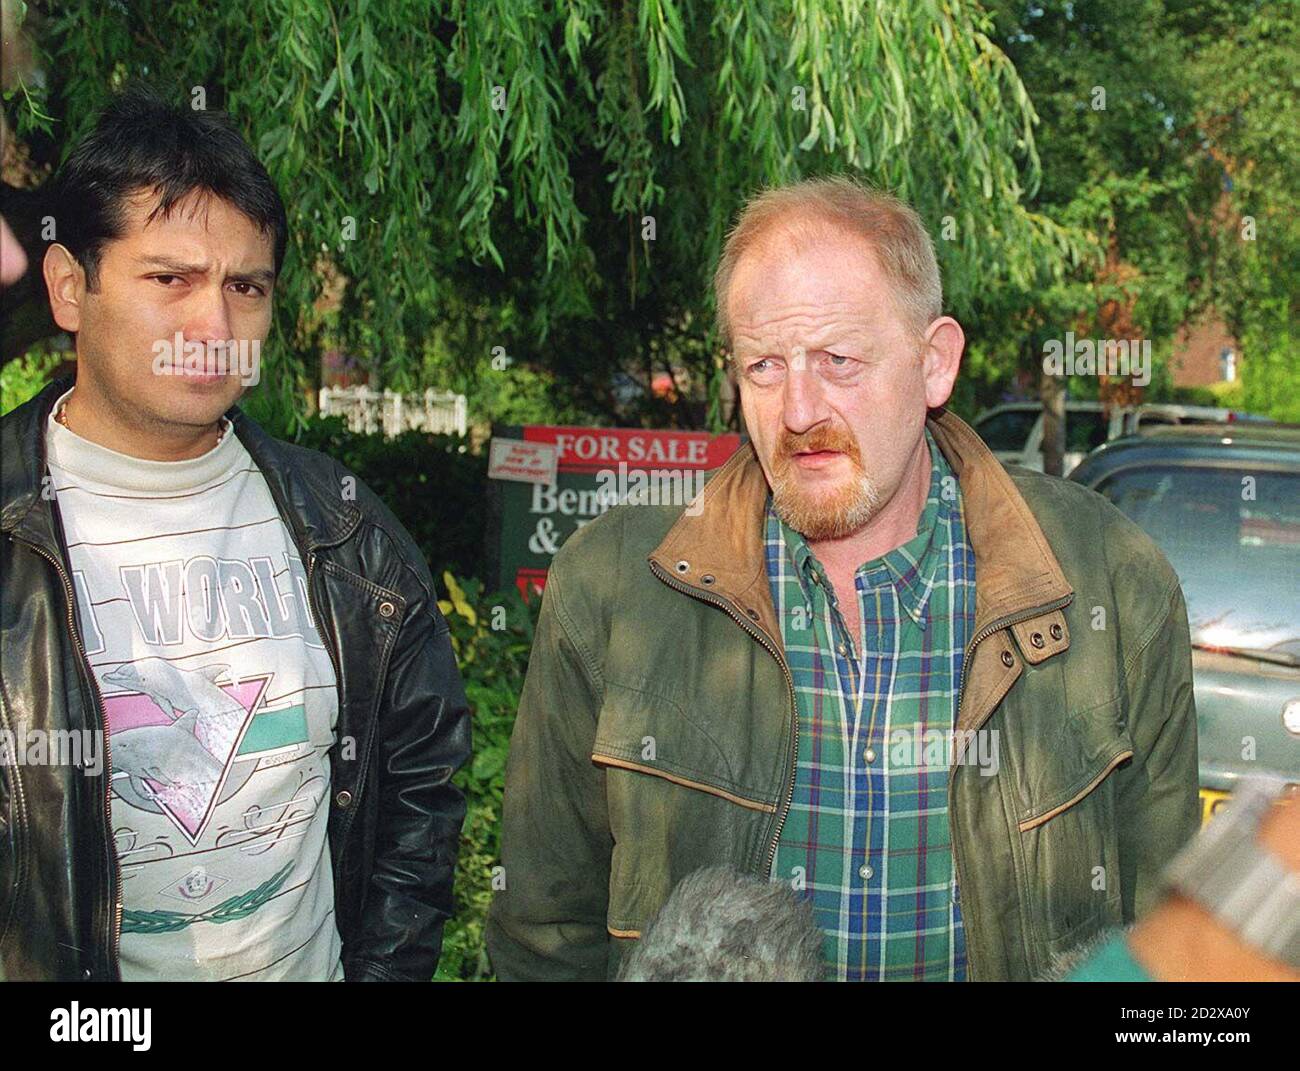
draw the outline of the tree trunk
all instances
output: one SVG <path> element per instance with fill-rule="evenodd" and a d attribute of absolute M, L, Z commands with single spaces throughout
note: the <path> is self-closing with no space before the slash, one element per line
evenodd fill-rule
<path fill-rule="evenodd" d="M 1043 407 L 1043 427 L 1041 449 L 1043 460 L 1043 471 L 1048 475 L 1063 476 L 1065 446 L 1065 389 L 1061 379 L 1041 370 L 1039 382 L 1040 396 Z"/>

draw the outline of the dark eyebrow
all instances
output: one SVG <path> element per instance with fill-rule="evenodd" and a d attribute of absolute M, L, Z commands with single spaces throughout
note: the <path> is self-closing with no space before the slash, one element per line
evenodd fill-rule
<path fill-rule="evenodd" d="M 206 270 L 205 266 L 173 260 L 163 256 L 151 255 L 137 258 L 138 263 L 144 266 L 162 270 L 178 275 L 204 274 Z M 268 287 L 275 282 L 276 275 L 272 270 L 263 268 L 248 271 L 231 273 L 227 278 L 227 282 L 246 282 Z"/>
<path fill-rule="evenodd" d="M 255 269 L 250 271 L 233 273 L 228 277 L 227 282 L 246 282 L 264 286 L 268 288 L 274 283 L 276 276 L 271 269 Z"/>

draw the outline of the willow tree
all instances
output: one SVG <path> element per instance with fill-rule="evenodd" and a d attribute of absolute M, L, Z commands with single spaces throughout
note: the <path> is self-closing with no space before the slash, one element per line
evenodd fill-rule
<path fill-rule="evenodd" d="M 325 345 L 357 354 L 387 387 L 415 386 L 432 349 L 455 375 L 521 376 L 541 369 L 575 405 L 614 418 L 614 377 L 685 369 L 697 391 L 719 380 L 709 281 L 722 239 L 742 199 L 757 188 L 806 175 L 845 172 L 897 192 L 917 206 L 937 238 L 950 307 L 961 314 L 980 291 L 1051 276 L 1075 250 L 1070 234 L 1024 207 L 1039 178 L 1031 104 L 1009 60 L 989 39 L 989 19 L 971 0 L 894 2 L 645 0 L 383 0 L 251 0 L 224 7 L 195 0 L 70 0 L 29 6 L 46 79 L 9 92 L 6 107 L 22 138 L 52 160 L 64 154 L 100 104 L 129 81 L 144 80 L 189 106 L 225 109 L 236 118 L 283 191 L 293 229 L 259 406 L 301 414 Z M 679 402 L 677 412 L 639 411 L 643 419 L 698 421 L 704 413 Z"/>

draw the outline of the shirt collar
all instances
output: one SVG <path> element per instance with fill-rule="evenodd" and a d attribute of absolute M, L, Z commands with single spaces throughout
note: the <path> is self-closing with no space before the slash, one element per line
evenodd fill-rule
<path fill-rule="evenodd" d="M 859 566 L 855 573 L 855 583 L 859 594 L 890 583 L 895 589 L 902 607 L 919 627 L 926 628 L 928 603 L 942 555 L 951 541 L 954 521 L 960 521 L 961 502 L 958 482 L 927 427 L 925 437 L 931 460 L 931 473 L 927 498 L 918 522 L 917 534 L 900 546 Z M 782 539 L 805 597 L 811 600 L 813 584 L 822 587 L 831 603 L 837 603 L 836 594 L 821 565 L 804 537 L 777 518 L 769 495 L 767 511 L 768 532 Z"/>

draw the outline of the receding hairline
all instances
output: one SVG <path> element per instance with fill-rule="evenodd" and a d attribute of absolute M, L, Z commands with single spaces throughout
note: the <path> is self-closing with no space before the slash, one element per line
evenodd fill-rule
<path fill-rule="evenodd" d="M 901 316 L 919 333 L 942 313 L 942 289 L 933 244 L 917 212 L 903 201 L 886 192 L 867 187 L 843 176 L 805 180 L 789 186 L 767 188 L 746 202 L 726 240 L 713 278 L 717 323 L 724 345 L 732 343 L 728 306 L 737 267 L 746 256 L 769 249 L 773 238 L 784 233 L 794 238 L 798 246 L 819 235 L 842 235 L 863 240 L 874 262 L 891 284 L 891 296 Z"/>
<path fill-rule="evenodd" d="M 781 259 L 795 258 L 828 242 L 842 242 L 860 249 L 880 268 L 875 246 L 866 236 L 809 206 L 799 205 L 783 215 L 771 217 L 755 228 L 730 261 L 729 270 L 722 278 L 729 300 L 742 266 L 753 271 L 753 262 L 766 256 Z"/>

